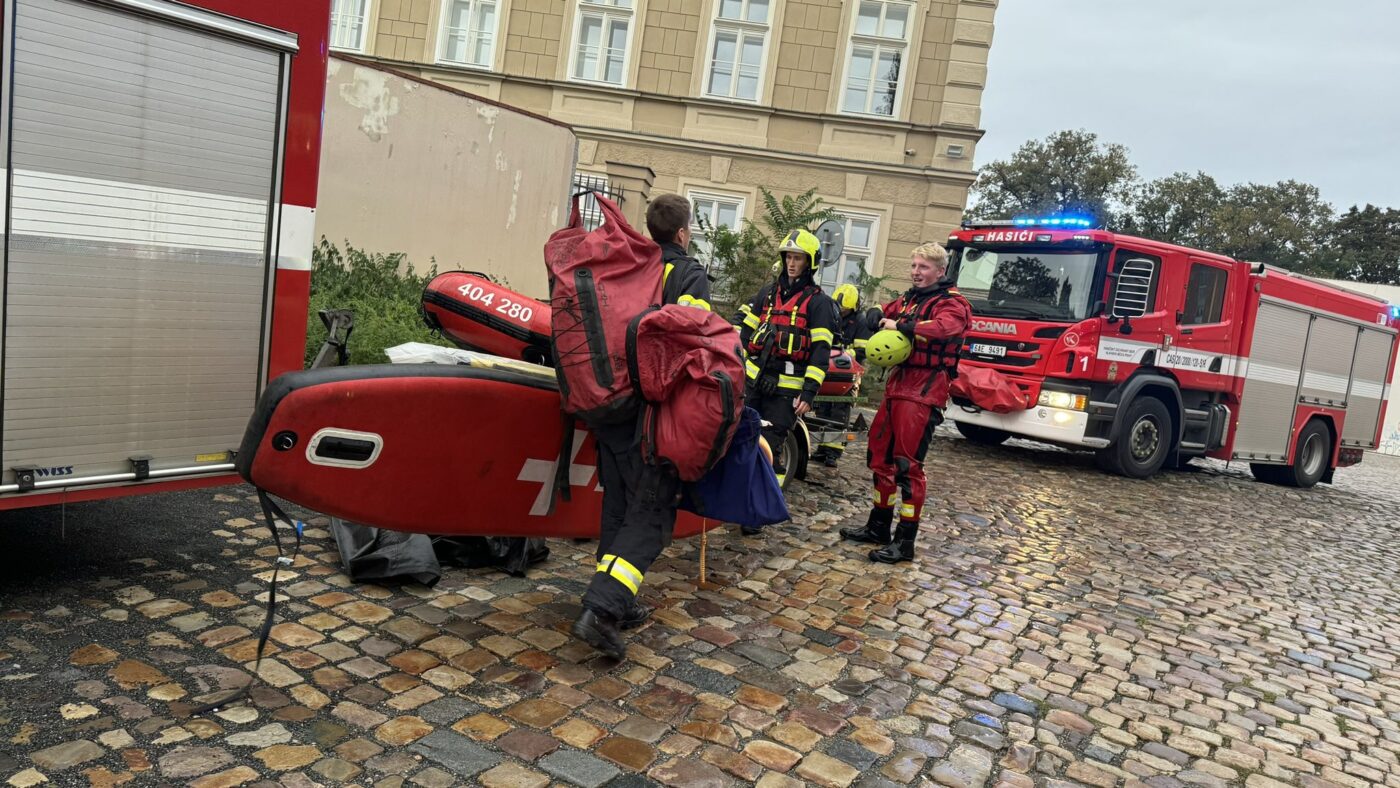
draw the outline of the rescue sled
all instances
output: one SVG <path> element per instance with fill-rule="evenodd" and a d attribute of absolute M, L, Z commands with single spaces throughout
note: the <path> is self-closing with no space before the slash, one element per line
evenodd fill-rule
<path fill-rule="evenodd" d="M 236 463 L 243 478 L 268 493 L 325 514 L 392 530 L 453 536 L 596 538 L 599 534 L 602 495 L 597 472 L 595 443 L 586 430 L 577 431 L 569 473 L 571 501 L 558 501 L 550 513 L 555 462 L 563 436 L 557 385 L 550 369 L 523 362 L 495 358 L 468 365 L 410 364 L 318 369 L 284 374 L 268 387 L 248 427 Z M 691 537 L 720 524 L 681 512 L 674 536 Z"/>

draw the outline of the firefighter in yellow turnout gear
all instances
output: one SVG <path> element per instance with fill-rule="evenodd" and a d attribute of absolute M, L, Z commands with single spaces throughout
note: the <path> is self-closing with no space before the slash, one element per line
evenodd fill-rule
<path fill-rule="evenodd" d="M 864 362 L 866 346 L 872 334 L 870 313 L 862 309 L 860 294 L 854 284 L 844 283 L 833 291 L 832 297 L 838 312 L 838 326 L 835 336 L 835 348 L 847 349 L 856 362 Z M 818 402 L 814 414 L 827 424 L 849 425 L 852 406 L 851 402 Z M 844 452 L 846 445 L 843 439 L 820 444 L 812 459 L 822 461 L 827 467 L 834 467 Z"/>
<path fill-rule="evenodd" d="M 757 410 L 764 422 L 763 435 L 774 453 L 774 469 L 783 480 L 793 459 L 784 455 L 785 442 L 796 421 L 810 411 L 827 371 L 837 318 L 835 305 L 813 279 L 820 265 L 820 242 L 814 234 L 803 229 L 790 232 L 779 247 L 783 267 L 776 281 L 764 287 L 749 303 L 741 307 L 743 322 L 739 335 L 747 353 L 746 370 L 749 385 L 747 404 Z"/>

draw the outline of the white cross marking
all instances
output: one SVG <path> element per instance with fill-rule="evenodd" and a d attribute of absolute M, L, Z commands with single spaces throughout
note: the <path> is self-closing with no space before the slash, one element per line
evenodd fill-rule
<path fill-rule="evenodd" d="M 557 460 L 549 460 L 527 459 L 516 480 L 539 483 L 543 485 L 529 513 L 532 516 L 545 516 L 549 509 L 550 499 L 554 492 L 553 485 Z M 574 462 L 588 434 L 581 430 L 576 430 L 570 459 L 569 476 L 569 485 L 579 487 L 586 486 L 592 478 L 596 467 L 592 465 L 579 465 Z"/>

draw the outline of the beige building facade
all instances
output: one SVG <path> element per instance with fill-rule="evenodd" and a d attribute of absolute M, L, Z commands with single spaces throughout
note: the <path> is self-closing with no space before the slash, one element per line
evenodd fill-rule
<path fill-rule="evenodd" d="M 980 130 L 980 106 L 997 0 L 333 0 L 333 46 L 449 86 L 567 123 L 578 137 L 577 177 L 603 179 L 622 195 L 628 216 L 639 216 L 651 193 L 684 193 L 712 223 L 735 225 L 761 213 L 760 185 L 780 196 L 816 189 L 818 196 L 841 213 L 847 226 L 847 253 L 823 273 L 825 285 L 854 279 L 861 268 L 898 288 L 907 280 L 907 254 L 922 241 L 946 239 L 965 209 Z"/>

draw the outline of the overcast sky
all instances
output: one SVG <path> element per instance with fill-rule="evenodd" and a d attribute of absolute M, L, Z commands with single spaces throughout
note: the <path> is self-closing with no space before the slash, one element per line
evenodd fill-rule
<path fill-rule="evenodd" d="M 1105 140 L 1125 144 L 1144 179 L 1182 171 L 1204 170 L 1225 185 L 1248 181 L 1268 183 L 1291 179 L 1317 184 L 1326 200 L 1342 211 L 1356 202 L 1400 207 L 1400 0 L 1000 0 L 981 125 L 988 131 L 978 150 L 978 165 L 1008 156 L 1024 141 L 1064 129 L 1085 128 Z"/>

